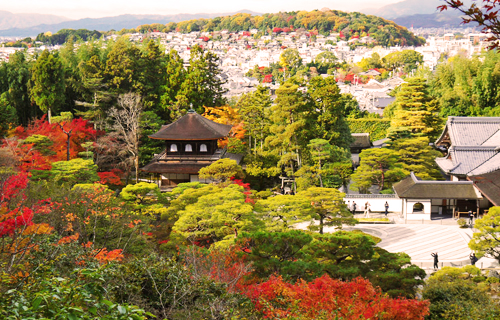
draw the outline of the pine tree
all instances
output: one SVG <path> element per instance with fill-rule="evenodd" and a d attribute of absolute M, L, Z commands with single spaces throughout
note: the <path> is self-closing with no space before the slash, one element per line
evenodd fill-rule
<path fill-rule="evenodd" d="M 266 146 L 271 149 L 281 157 L 277 166 L 283 166 L 288 172 L 291 177 L 297 169 L 301 167 L 302 163 L 302 154 L 305 149 L 307 141 L 304 132 L 306 129 L 306 120 L 303 112 L 309 108 L 307 99 L 301 91 L 299 91 L 299 87 L 290 83 L 285 83 L 276 91 L 277 97 L 275 101 L 277 103 L 271 107 L 271 112 L 270 119 L 272 124 L 270 128 L 271 135 L 266 138 Z"/>
<path fill-rule="evenodd" d="M 363 150 L 360 154 L 360 165 L 352 176 L 353 183 L 353 187 L 363 193 L 367 193 L 369 188 L 374 184 L 378 186 L 379 192 L 385 188 L 389 188 L 391 184 L 401 179 L 406 175 L 404 170 L 401 169 L 400 160 L 400 156 L 397 151 L 386 148 L 374 148 Z"/>
<path fill-rule="evenodd" d="M 392 140 L 409 135 L 416 136 L 426 136 L 432 139 L 437 137 L 441 131 L 442 119 L 437 115 L 439 111 L 439 103 L 429 95 L 427 91 L 427 86 L 424 79 L 420 78 L 410 78 L 407 83 L 403 84 L 401 89 L 396 96 L 394 117 L 392 118 L 391 125 L 388 135 Z"/>
<path fill-rule="evenodd" d="M 391 148 L 399 153 L 399 159 L 402 169 L 405 170 L 408 176 L 412 171 L 420 178 L 424 180 L 432 180 L 443 179 L 440 171 L 435 162 L 436 157 L 440 157 L 441 153 L 429 146 L 429 137 L 415 137 L 417 138 L 403 139 L 398 139 L 391 144 Z"/>

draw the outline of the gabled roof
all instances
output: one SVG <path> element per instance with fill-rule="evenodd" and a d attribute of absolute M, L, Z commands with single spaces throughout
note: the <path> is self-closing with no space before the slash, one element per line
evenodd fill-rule
<path fill-rule="evenodd" d="M 474 186 L 473 182 L 469 181 L 426 181 L 420 180 L 412 173 L 408 177 L 393 186 L 393 188 L 399 198 L 414 199 L 481 199 L 482 197 L 478 190 Z"/>
<path fill-rule="evenodd" d="M 490 146 L 492 141 L 499 141 L 499 139 L 496 135 L 500 128 L 500 117 L 448 117 L 448 120 L 442 134 L 436 142 L 436 146 L 450 144 L 453 146 L 478 146 L 483 145 L 483 142 Z"/>
<path fill-rule="evenodd" d="M 169 140 L 214 140 L 225 137 L 228 135 L 232 127 L 231 125 L 220 124 L 210 120 L 198 114 L 191 109 L 188 113 L 173 123 L 163 126 L 159 131 L 148 137 L 152 139 Z"/>
<path fill-rule="evenodd" d="M 367 83 L 367 84 L 361 86 L 365 89 L 384 89 L 386 86 L 383 84 L 382 84 L 374 79 L 370 79 Z"/>
<path fill-rule="evenodd" d="M 496 170 L 496 171 L 484 174 L 471 176 L 467 178 L 473 182 L 475 186 L 477 187 L 486 198 L 496 206 L 500 206 L 500 184 L 498 183 L 500 180 L 500 170 Z"/>

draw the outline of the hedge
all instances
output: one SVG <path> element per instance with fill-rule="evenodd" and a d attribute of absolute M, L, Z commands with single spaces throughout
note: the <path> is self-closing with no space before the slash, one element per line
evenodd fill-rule
<path fill-rule="evenodd" d="M 374 141 L 386 138 L 387 131 L 390 126 L 391 121 L 388 119 L 363 118 L 359 119 L 347 119 L 348 124 L 352 133 L 370 133 L 370 141 Z"/>

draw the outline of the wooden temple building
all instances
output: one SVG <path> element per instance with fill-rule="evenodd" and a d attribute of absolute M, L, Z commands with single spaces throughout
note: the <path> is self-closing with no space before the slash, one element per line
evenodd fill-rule
<path fill-rule="evenodd" d="M 218 140 L 228 137 L 233 126 L 220 124 L 210 120 L 200 115 L 193 110 L 189 110 L 188 113 L 173 123 L 165 125 L 157 132 L 148 138 L 154 139 L 163 140 L 165 147 L 164 151 L 154 157 L 151 162 L 145 166 L 140 170 L 153 174 L 159 185 L 163 190 L 175 187 L 178 183 L 200 181 L 198 173 L 201 168 L 205 167 L 222 158 L 231 158 L 235 160 L 239 163 L 241 160 L 241 155 L 231 154 L 227 152 L 225 148 L 218 147 Z"/>
<path fill-rule="evenodd" d="M 498 183 L 500 176 L 500 117 L 449 117 L 441 136 L 436 140 L 435 145 L 444 155 L 435 159 L 436 163 L 447 178 L 447 181 L 424 181 L 412 174 L 393 187 L 398 197 L 402 199 L 403 212 L 405 219 L 412 220 L 430 219 L 432 214 L 449 214 L 456 218 L 463 216 L 468 216 L 468 212 L 472 211 L 476 217 L 487 212 L 492 205 L 500 206 L 500 187 Z"/>

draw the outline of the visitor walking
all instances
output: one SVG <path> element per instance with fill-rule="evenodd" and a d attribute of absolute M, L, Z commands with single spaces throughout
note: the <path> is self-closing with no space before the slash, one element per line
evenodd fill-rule
<path fill-rule="evenodd" d="M 475 255 L 475 253 L 471 253 L 470 256 L 471 265 L 475 266 L 475 264 L 478 260 L 478 259 Z"/>
<path fill-rule="evenodd" d="M 385 208 L 385 215 L 387 218 L 389 207 L 389 205 L 387 201 L 386 201 L 384 206 Z"/>
<path fill-rule="evenodd" d="M 351 207 L 352 215 L 356 214 L 355 213 L 356 209 L 357 206 L 355 201 L 353 201 L 352 204 L 352 209 Z"/>
<path fill-rule="evenodd" d="M 365 218 L 369 218 L 370 216 L 370 204 L 368 201 L 365 203 L 364 214 Z"/>
<path fill-rule="evenodd" d="M 438 258 L 438 254 L 437 252 L 435 253 L 431 253 L 431 255 L 434 259 L 434 269 L 438 269 L 438 262 L 439 262 Z"/>
<path fill-rule="evenodd" d="M 473 227 L 473 223 L 474 215 L 472 211 L 467 212 L 469 213 L 469 224 L 471 228 Z"/>

